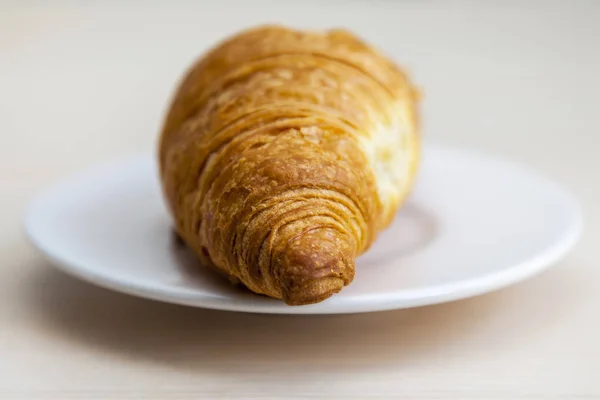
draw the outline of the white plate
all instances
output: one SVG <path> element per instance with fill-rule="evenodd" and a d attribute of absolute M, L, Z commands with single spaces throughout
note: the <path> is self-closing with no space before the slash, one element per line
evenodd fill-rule
<path fill-rule="evenodd" d="M 574 245 L 581 231 L 581 217 L 578 205 L 571 196 L 552 181 L 515 164 L 466 151 L 429 145 L 424 148 L 424 160 L 413 195 L 391 226 L 368 252 L 357 260 L 356 274 L 353 283 L 331 298 L 317 305 L 290 307 L 281 302 L 237 289 L 200 267 L 187 249 L 175 242 L 159 188 L 154 160 L 150 155 L 97 167 L 69 179 L 53 187 L 33 202 L 26 217 L 26 229 L 33 243 L 61 269 L 84 280 L 122 292 L 163 301 L 216 309 L 271 313 L 314 314 L 363 312 L 412 307 L 455 300 L 480 294 L 518 282 L 539 272 L 554 263 Z"/>

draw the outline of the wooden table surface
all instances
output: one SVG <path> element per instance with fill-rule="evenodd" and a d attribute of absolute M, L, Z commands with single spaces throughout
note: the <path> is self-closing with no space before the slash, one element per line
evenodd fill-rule
<path fill-rule="evenodd" d="M 600 399 L 600 22 L 600 2 L 591 1 L 310 1 L 164 2 L 0 2 L 0 399 L 197 399 L 201 398 L 310 399 Z M 58 178 L 101 161 L 153 149 L 162 114 L 174 84 L 190 61 L 215 41 L 236 30 L 260 22 L 278 22 L 308 27 L 346 26 L 353 29 L 408 66 L 426 93 L 423 107 L 424 133 L 428 138 L 496 153 L 529 164 L 570 188 L 580 199 L 585 213 L 585 233 L 574 251 L 554 268 L 526 282 L 492 294 L 453 303 L 394 312 L 338 316 L 271 316 L 209 311 L 152 302 L 107 291 L 75 280 L 57 271 L 26 242 L 21 223 L 28 199 Z"/>

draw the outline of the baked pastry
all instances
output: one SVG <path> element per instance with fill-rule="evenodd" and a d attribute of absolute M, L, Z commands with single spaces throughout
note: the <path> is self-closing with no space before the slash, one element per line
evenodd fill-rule
<path fill-rule="evenodd" d="M 351 33 L 340 29 L 323 32 L 301 31 L 279 26 L 261 26 L 237 33 L 214 47 L 193 64 L 174 95 L 161 133 L 159 157 L 162 186 L 172 214 L 176 231 L 206 266 L 212 267 L 257 293 L 284 300 L 289 306 L 317 303 L 338 292 L 353 280 L 356 257 L 367 250 L 381 231 L 388 226 L 411 187 L 419 157 L 417 92 L 406 75 L 389 59 Z"/>

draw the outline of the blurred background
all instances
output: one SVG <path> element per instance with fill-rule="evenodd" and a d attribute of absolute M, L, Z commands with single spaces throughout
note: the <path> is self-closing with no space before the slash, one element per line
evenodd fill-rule
<path fill-rule="evenodd" d="M 0 157 L 12 160 L 14 173 L 30 161 L 21 151 L 34 155 L 34 145 L 44 149 L 45 156 L 65 166 L 65 171 L 111 156 L 153 148 L 163 112 L 174 86 L 189 63 L 215 42 L 240 29 L 260 23 L 280 23 L 309 28 L 345 27 L 354 30 L 407 68 L 424 91 L 424 133 L 427 138 L 494 150 L 523 160 L 532 159 L 560 179 L 572 166 L 559 160 L 571 156 L 583 158 L 594 153 L 592 142 L 597 133 L 588 130 L 600 87 L 595 77 L 600 61 L 598 46 L 598 3 L 594 1 L 435 1 L 431 0 L 317 1 L 177 1 L 173 2 L 63 1 L 0 1 L 0 119 L 2 126 Z M 538 146 L 523 146 L 524 141 L 538 141 Z M 61 132 L 70 133 L 67 140 L 61 140 Z M 110 133 L 120 131 L 117 141 Z"/>
<path fill-rule="evenodd" d="M 0 0 L 0 331 L 0 398 L 62 398 L 151 398 L 193 398 L 201 381 L 208 399 L 226 395 L 228 386 L 261 398 L 282 398 L 293 393 L 316 397 L 328 388 L 347 399 L 359 395 L 361 387 L 375 389 L 375 393 L 405 393 L 409 398 L 432 399 L 450 398 L 599 399 L 598 293 L 597 248 L 600 233 L 599 180 L 600 1 L 348 0 L 254 1 L 14 1 Z M 187 66 L 207 48 L 230 33 L 260 23 L 279 23 L 308 28 L 344 27 L 354 31 L 404 65 L 423 90 L 423 135 L 429 140 L 480 149 L 528 164 L 561 182 L 578 196 L 585 209 L 586 232 L 570 262 L 570 270 L 556 269 L 531 283 L 480 299 L 407 312 L 319 319 L 243 316 L 159 305 L 103 291 L 54 274 L 29 247 L 21 232 L 21 216 L 30 197 L 60 177 L 96 163 L 135 153 L 155 151 L 157 134 L 172 91 Z M 264 377 L 278 377 L 272 397 L 260 396 Z M 338 332 L 333 344 L 315 348 L 314 341 L 331 330 Z M 569 302 L 546 307 L 558 291 L 567 291 Z M 279 331 L 288 340 L 277 342 Z"/>

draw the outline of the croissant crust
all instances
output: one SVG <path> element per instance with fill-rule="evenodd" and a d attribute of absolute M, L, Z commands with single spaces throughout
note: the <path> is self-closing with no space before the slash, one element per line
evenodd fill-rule
<path fill-rule="evenodd" d="M 380 232 L 388 226 L 412 185 L 419 157 L 418 146 L 417 93 L 403 71 L 390 60 L 349 32 L 341 30 L 323 32 L 301 31 L 279 26 L 263 26 L 242 31 L 215 46 L 193 64 L 175 92 L 160 136 L 159 159 L 162 186 L 178 233 L 205 265 L 212 267 L 257 293 L 281 299 L 292 306 L 319 302 L 338 292 L 353 280 L 355 258 L 369 248 Z"/>

